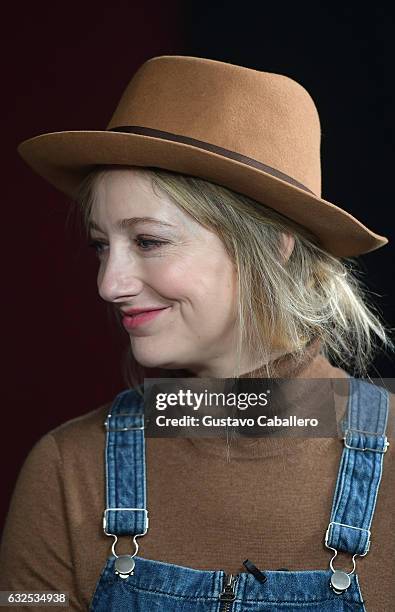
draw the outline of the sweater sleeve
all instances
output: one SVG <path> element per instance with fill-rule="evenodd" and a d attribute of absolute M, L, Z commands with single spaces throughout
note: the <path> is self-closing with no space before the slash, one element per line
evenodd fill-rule
<path fill-rule="evenodd" d="M 55 439 L 51 433 L 47 433 L 34 445 L 25 460 L 19 473 L 10 503 L 0 546 L 0 590 L 33 592 L 40 591 L 53 591 L 69 593 L 69 610 L 85 610 L 79 599 L 75 584 L 72 555 L 64 499 L 63 477 L 61 456 Z M 48 607 L 21 605 L 17 610 L 47 610 Z"/>

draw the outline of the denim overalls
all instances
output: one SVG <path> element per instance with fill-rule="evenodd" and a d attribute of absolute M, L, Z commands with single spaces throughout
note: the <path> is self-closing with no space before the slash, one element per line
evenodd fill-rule
<path fill-rule="evenodd" d="M 103 518 L 104 533 L 114 536 L 111 555 L 107 558 L 88 609 L 95 612 L 127 611 L 144 612 L 203 612 L 314 611 L 318 612 L 335 611 L 366 610 L 355 570 L 355 557 L 367 554 L 370 544 L 370 530 L 382 473 L 383 459 L 388 443 L 385 435 L 388 416 L 389 393 L 385 389 L 363 380 L 351 378 L 347 410 L 341 426 L 345 438 L 329 522 L 325 535 L 325 545 L 334 552 L 328 569 L 304 571 L 264 570 L 265 581 L 259 581 L 253 573 L 226 574 L 223 570 L 207 571 L 144 558 L 137 555 L 138 547 L 136 536 L 145 534 L 148 529 L 148 514 L 146 506 L 146 491 L 144 405 L 143 399 L 135 390 L 127 389 L 116 396 L 104 425 L 106 429 L 106 507 Z M 332 563 L 338 551 L 352 553 L 353 568 L 349 573 L 333 569 Z M 115 551 L 117 535 L 132 535 L 134 547 L 130 555 L 117 555 Z"/>

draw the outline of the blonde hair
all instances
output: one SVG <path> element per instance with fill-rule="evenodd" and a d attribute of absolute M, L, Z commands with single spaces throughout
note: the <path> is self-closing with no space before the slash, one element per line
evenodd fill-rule
<path fill-rule="evenodd" d="M 354 258 L 337 258 L 319 246 L 318 241 L 308 230 L 272 209 L 246 196 L 203 179 L 157 168 L 145 167 L 141 168 L 152 181 L 152 187 L 164 191 L 177 206 L 203 226 L 218 235 L 234 265 L 238 288 L 236 300 L 239 333 L 236 354 L 239 365 L 242 348 L 258 356 L 258 362 L 265 364 L 262 376 L 271 377 L 274 373 L 268 360 L 273 346 L 294 354 L 296 362 L 304 360 L 307 344 L 318 336 L 322 342 L 322 353 L 336 365 L 347 369 L 351 375 L 366 377 L 380 340 L 384 348 L 395 350 L 389 333 L 374 306 L 369 303 L 369 292 L 361 280 L 362 275 Z M 74 201 L 87 229 L 94 201 L 94 186 L 107 170 L 127 168 L 129 166 L 96 166 L 83 180 Z M 123 366 L 123 373 L 127 384 L 133 388 L 152 375 L 153 370 L 137 364 L 128 345 Z M 282 255 L 282 231 L 294 236 L 294 247 L 287 261 Z M 191 376 L 184 370 L 155 370 L 154 377 Z"/>

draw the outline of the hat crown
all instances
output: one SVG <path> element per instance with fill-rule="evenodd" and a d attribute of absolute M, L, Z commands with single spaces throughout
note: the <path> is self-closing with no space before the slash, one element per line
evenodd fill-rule
<path fill-rule="evenodd" d="M 320 155 L 321 133 L 319 114 L 313 100 L 305 88 L 289 77 L 208 59 L 185 56 L 157 56 L 146 61 L 136 72 L 125 90 L 107 127 L 111 129 L 124 126 L 141 126 L 195 139 L 221 147 L 256 160 L 286 174 L 306 187 L 316 195 L 321 197 L 321 170 Z"/>
<path fill-rule="evenodd" d="M 321 132 L 319 115 L 313 99 L 303 86 L 287 76 L 203 58 L 169 55 L 153 57 L 140 66 L 125 89 L 106 130 L 77 130 L 39 134 L 20 143 L 17 151 L 31 167 L 53 185 L 73 199 L 77 196 L 82 181 L 94 168 L 110 165 L 159 168 L 190 176 L 195 176 L 230 189 L 270 208 L 310 231 L 324 249 L 336 256 L 354 256 L 379 248 L 388 242 L 387 238 L 375 233 L 345 210 L 321 197 L 321 171 L 320 156 Z"/>

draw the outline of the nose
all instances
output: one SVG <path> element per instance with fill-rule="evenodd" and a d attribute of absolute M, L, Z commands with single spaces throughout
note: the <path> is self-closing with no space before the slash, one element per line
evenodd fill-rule
<path fill-rule="evenodd" d="M 107 257 L 106 261 L 101 262 L 97 279 L 98 292 L 101 298 L 106 301 L 111 302 L 125 301 L 137 295 L 142 291 L 143 283 L 137 263 L 131 258 L 114 252 Z"/>

